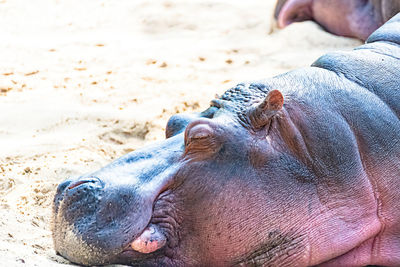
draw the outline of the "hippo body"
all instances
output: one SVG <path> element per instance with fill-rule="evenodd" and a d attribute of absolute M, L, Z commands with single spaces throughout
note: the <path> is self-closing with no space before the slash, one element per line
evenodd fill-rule
<path fill-rule="evenodd" d="M 400 0 L 307 0 L 278 0 L 275 9 L 274 15 L 277 20 L 279 28 L 282 28 L 294 22 L 298 22 L 306 20 L 313 20 L 331 33 L 343 36 L 353 37 L 364 40 L 374 31 L 400 11 Z"/>
<path fill-rule="evenodd" d="M 210 108 L 198 114 L 172 116 L 167 125 L 167 139 L 126 155 L 97 171 L 74 180 L 68 180 L 59 185 L 54 203 L 53 239 L 56 251 L 73 262 L 86 265 L 118 263 L 140 266 L 362 266 L 370 265 L 400 266 L 400 125 L 400 13 L 370 36 L 366 44 L 348 52 L 336 52 L 321 57 L 310 67 L 301 69 L 259 82 L 239 84 L 211 102 Z"/>

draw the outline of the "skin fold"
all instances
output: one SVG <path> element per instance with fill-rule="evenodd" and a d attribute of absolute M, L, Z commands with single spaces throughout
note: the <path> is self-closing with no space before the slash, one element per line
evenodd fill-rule
<path fill-rule="evenodd" d="M 130 153 L 99 170 L 74 180 L 67 180 L 59 185 L 54 201 L 52 229 L 55 251 L 72 262 L 84 265 L 126 264 L 134 266 L 394 266 L 400 266 L 400 163 L 400 15 L 397 15 L 369 37 L 366 44 L 351 51 L 330 53 L 321 57 L 309 67 L 289 72 L 266 80 L 239 84 L 212 101 L 208 110 L 194 114 L 176 114 L 167 122 L 166 139 Z"/>
<path fill-rule="evenodd" d="M 274 11 L 275 17 L 278 23 L 278 27 L 283 28 L 293 23 L 308 20 L 313 20 L 323 27 L 327 31 L 337 35 L 357 38 L 361 40 L 366 40 L 370 34 L 399 12 L 400 12 L 400 1 L 396 0 L 306 0 L 278 0 Z"/>

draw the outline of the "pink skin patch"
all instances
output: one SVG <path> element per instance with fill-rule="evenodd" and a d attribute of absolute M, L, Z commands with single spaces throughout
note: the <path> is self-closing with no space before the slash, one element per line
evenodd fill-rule
<path fill-rule="evenodd" d="M 163 247 L 166 243 L 166 237 L 158 230 L 156 226 L 152 225 L 150 225 L 143 231 L 141 235 L 134 240 L 131 244 L 132 249 L 141 253 L 151 253 Z"/>

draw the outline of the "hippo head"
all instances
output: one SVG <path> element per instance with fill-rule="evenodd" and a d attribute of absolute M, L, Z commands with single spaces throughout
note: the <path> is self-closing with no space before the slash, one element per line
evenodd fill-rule
<path fill-rule="evenodd" d="M 316 186 L 315 171 L 310 170 L 306 151 L 314 151 L 298 132 L 306 129 L 292 100 L 294 96 L 265 83 L 238 84 L 210 103 L 211 107 L 203 112 L 192 115 L 176 115 L 170 118 L 166 128 L 166 140 L 128 154 L 97 171 L 73 181 L 69 180 L 59 185 L 54 202 L 53 239 L 56 251 L 73 262 L 86 265 L 95 265 L 117 263 L 144 266 L 225 266 L 229 265 L 308 266 L 341 254 L 359 244 L 356 238 L 349 240 L 349 234 L 338 235 L 337 229 L 349 229 L 354 236 L 362 236 L 364 218 L 362 214 L 352 209 L 336 209 L 337 214 L 319 204 L 332 202 L 326 194 L 333 195 L 336 186 L 330 185 L 329 191 Z M 345 169 L 347 163 L 350 172 L 356 165 L 346 159 L 347 152 L 358 155 L 353 143 L 332 144 L 333 149 L 342 151 L 336 160 L 325 155 L 331 151 L 320 151 L 333 167 L 328 168 L 332 174 L 335 167 Z M 320 121 L 338 130 L 333 132 L 336 138 L 347 134 L 342 126 L 327 118 Z M 356 223 L 348 226 L 342 220 L 344 216 L 342 212 L 350 213 Z M 351 194 L 353 204 L 363 200 L 355 188 Z M 311 251 L 310 242 L 323 251 Z M 331 248 L 331 243 L 339 244 L 340 251 Z M 364 184 L 358 183 L 360 191 L 365 191 Z M 341 181 L 338 186 L 344 187 L 349 182 Z M 339 204 L 333 199 L 332 206 Z"/>
<path fill-rule="evenodd" d="M 87 265 L 117 263 L 166 266 L 193 265 L 201 263 L 220 264 L 224 265 L 252 261 L 258 257 L 265 261 L 289 252 L 295 256 L 304 256 L 298 251 L 306 251 L 299 228 L 287 223 L 287 218 L 306 211 L 298 206 L 308 197 L 296 191 L 296 184 L 308 181 L 312 177 L 304 166 L 283 153 L 279 153 L 279 140 L 273 141 L 275 128 L 274 117 L 280 114 L 283 104 L 283 96 L 278 90 L 269 90 L 262 86 L 246 86 L 241 84 L 225 93 L 222 97 L 213 101 L 207 110 L 195 115 L 175 115 L 169 121 L 166 128 L 166 140 L 128 154 L 98 171 L 73 181 L 68 180 L 59 185 L 54 203 L 53 237 L 56 251 L 73 262 Z"/>

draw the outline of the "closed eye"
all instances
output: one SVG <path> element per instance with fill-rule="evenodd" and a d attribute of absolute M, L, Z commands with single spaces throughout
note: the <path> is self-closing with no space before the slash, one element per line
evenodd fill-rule
<path fill-rule="evenodd" d="M 204 123 L 200 123 L 188 127 L 186 130 L 185 137 L 185 145 L 189 145 L 193 143 L 204 143 L 201 141 L 204 141 L 208 139 L 212 139 L 213 134 L 214 130 L 208 124 Z"/>
<path fill-rule="evenodd" d="M 190 137 L 191 140 L 195 140 L 204 139 L 210 137 L 210 133 L 206 132 L 198 132 L 196 133 L 191 136 Z"/>

